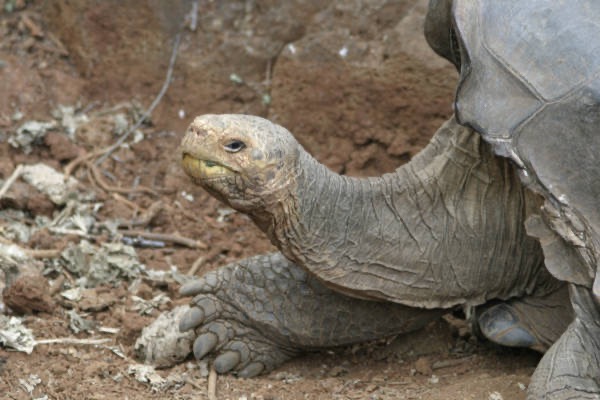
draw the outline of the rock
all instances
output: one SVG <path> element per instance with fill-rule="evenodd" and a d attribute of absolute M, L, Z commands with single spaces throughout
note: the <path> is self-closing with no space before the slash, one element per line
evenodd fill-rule
<path fill-rule="evenodd" d="M 46 279 L 40 274 L 33 274 L 20 274 L 14 282 L 3 290 L 2 294 L 5 305 L 18 314 L 31 314 L 35 312 L 45 312 L 50 313 L 53 311 L 55 304 L 49 294 L 49 285 Z"/>
<path fill-rule="evenodd" d="M 39 274 L 39 270 L 43 267 L 42 263 L 29 257 L 22 248 L 16 245 L 9 245 L 0 243 L 0 293 L 2 293 L 6 287 L 10 286 L 18 279 L 19 275 L 34 275 Z M 0 301 L 0 313 L 4 312 L 4 303 Z"/>
<path fill-rule="evenodd" d="M 62 205 L 66 203 L 69 197 L 73 196 L 76 191 L 77 181 L 72 177 L 66 180 L 64 175 L 47 165 L 42 163 L 32 165 L 28 165 L 24 166 L 22 176 L 25 181 L 49 197 L 52 202 L 58 205 Z"/>
<path fill-rule="evenodd" d="M 416 372 L 422 375 L 429 376 L 432 374 L 433 370 L 432 371 L 431 361 L 426 357 L 420 357 L 415 363 L 415 368 Z"/>
<path fill-rule="evenodd" d="M 12 184 L 8 192 L 0 200 L 0 207 L 13 209 L 30 211 L 34 215 L 40 215 L 51 216 L 56 206 L 50 201 L 46 195 L 38 191 L 32 186 L 22 182 L 17 181 Z"/>
<path fill-rule="evenodd" d="M 27 210 L 33 215 L 37 216 L 40 215 L 51 217 L 55 209 L 55 205 L 48 197 L 43 194 L 39 192 L 34 191 L 31 196 L 27 198 L 27 202 L 25 208 Z"/>

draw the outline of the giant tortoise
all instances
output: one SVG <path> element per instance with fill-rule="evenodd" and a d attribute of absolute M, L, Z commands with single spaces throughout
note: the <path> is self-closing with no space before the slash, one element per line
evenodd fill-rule
<path fill-rule="evenodd" d="M 182 294 L 196 296 L 179 326 L 183 330 L 195 329 L 194 354 L 198 359 L 214 353 L 216 371 L 254 377 L 302 351 L 370 339 L 417 329 L 453 306 L 469 306 L 475 308 L 475 324 L 484 336 L 499 344 L 547 351 L 530 382 L 529 397 L 535 399 L 600 398 L 600 280 L 596 272 L 600 259 L 600 4 L 597 0 L 546 1 L 431 0 L 426 22 L 425 35 L 434 50 L 454 63 L 460 71 L 454 117 L 441 127 L 427 147 L 406 165 L 378 178 L 351 178 L 335 174 L 312 158 L 284 128 L 258 117 L 239 115 L 204 115 L 193 120 L 182 143 L 182 164 L 187 174 L 216 197 L 252 219 L 281 251 L 226 266 L 182 287 Z"/>

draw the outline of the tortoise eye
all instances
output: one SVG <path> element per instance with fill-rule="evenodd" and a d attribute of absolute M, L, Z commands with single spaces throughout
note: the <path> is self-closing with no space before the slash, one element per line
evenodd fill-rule
<path fill-rule="evenodd" d="M 239 152 L 240 151 L 246 147 L 245 143 L 239 140 L 232 140 L 223 146 L 226 151 L 233 153 Z"/>

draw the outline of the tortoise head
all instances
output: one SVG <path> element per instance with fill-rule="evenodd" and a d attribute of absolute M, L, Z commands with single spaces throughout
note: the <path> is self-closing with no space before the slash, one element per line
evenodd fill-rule
<path fill-rule="evenodd" d="M 300 150 L 300 146 L 290 133 L 284 128 L 260 117 L 234 114 L 206 115 L 197 117 L 188 128 L 181 145 L 182 166 L 184 170 L 192 179 L 215 197 L 241 212 L 251 212 L 259 207 L 264 207 L 278 196 L 279 191 L 291 183 Z"/>

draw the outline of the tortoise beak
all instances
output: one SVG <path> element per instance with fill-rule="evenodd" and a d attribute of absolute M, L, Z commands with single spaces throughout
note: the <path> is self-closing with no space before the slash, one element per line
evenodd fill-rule
<path fill-rule="evenodd" d="M 230 176 L 236 173 L 234 170 L 218 162 L 207 159 L 198 158 L 193 156 L 188 153 L 183 153 L 181 162 L 184 170 L 190 177 L 203 180 L 206 179 L 216 178 Z"/>

